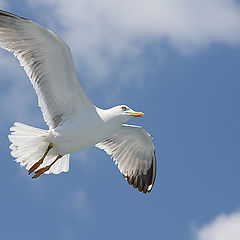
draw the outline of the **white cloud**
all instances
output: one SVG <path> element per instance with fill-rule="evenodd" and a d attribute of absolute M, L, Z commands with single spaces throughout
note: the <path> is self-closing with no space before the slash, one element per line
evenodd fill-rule
<path fill-rule="evenodd" d="M 105 0 L 100 1 L 96 0 L 36 0 L 34 1 L 28 0 L 32 6 L 48 6 L 53 17 L 62 28 L 62 35 L 72 47 L 72 52 L 79 57 L 82 67 L 82 72 L 94 73 L 100 79 L 107 76 L 116 66 L 120 62 L 130 58 L 137 62 L 137 58 L 144 52 L 145 46 L 155 43 L 161 47 L 161 41 L 167 42 L 180 51 L 185 52 L 191 52 L 208 45 L 212 43 L 223 43 L 232 45 L 240 43 L 240 5 L 235 0 L 180 0 L 121 0 L 123 1 Z"/>
<path fill-rule="evenodd" d="M 208 224 L 194 231 L 195 238 L 193 239 L 198 240 L 239 240 L 240 238 L 240 211 L 228 215 L 222 214 L 218 216 L 212 221 Z"/>

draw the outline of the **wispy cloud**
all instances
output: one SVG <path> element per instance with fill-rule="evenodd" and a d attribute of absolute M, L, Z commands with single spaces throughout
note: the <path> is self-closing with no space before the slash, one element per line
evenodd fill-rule
<path fill-rule="evenodd" d="M 0 107 L 0 111 L 3 113 L 2 116 L 3 123 L 5 119 L 10 119 L 12 118 L 18 121 L 29 121 L 29 119 L 36 120 L 34 117 L 33 108 L 36 107 L 33 100 L 35 98 L 34 93 L 29 80 L 28 80 L 26 75 L 23 70 L 19 65 L 18 61 L 10 54 L 4 50 L 0 49 L 0 71 L 2 74 L 0 78 L 0 91 L 1 95 L 0 98 L 1 102 Z"/>
<path fill-rule="evenodd" d="M 89 204 L 89 200 L 86 191 L 82 189 L 77 189 L 79 190 L 73 190 L 68 196 L 67 194 L 63 201 L 63 202 L 60 203 L 64 208 L 65 211 L 71 215 L 75 214 L 75 217 L 80 218 L 82 218 L 90 220 L 93 218 L 93 212 Z"/>
<path fill-rule="evenodd" d="M 239 240 L 240 238 L 240 211 L 238 211 L 228 215 L 224 214 L 222 214 L 218 216 L 209 223 L 205 225 L 204 226 L 194 230 L 194 239 L 197 240 Z"/>
<path fill-rule="evenodd" d="M 9 7 L 8 6 L 8 4 L 6 0 L 0 0 L 0 7 L 1 9 Z"/>

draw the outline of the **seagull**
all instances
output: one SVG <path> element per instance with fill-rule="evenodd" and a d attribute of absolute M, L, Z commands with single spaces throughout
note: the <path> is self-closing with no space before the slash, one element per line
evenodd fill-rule
<path fill-rule="evenodd" d="M 155 150 L 151 135 L 140 126 L 124 124 L 133 117 L 143 117 L 144 113 L 135 111 L 125 105 L 116 106 L 109 109 L 102 109 L 94 105 L 89 99 L 82 87 L 76 73 L 71 54 L 70 49 L 62 39 L 51 31 L 32 21 L 5 11 L 0 10 L 0 46 L 14 54 L 24 69 L 38 97 L 38 104 L 41 109 L 44 119 L 49 128 L 48 131 L 17 122 L 10 128 L 11 132 L 9 136 L 11 153 L 15 160 L 27 169 L 29 174 L 34 174 L 32 178 L 37 178 L 42 174 L 56 174 L 69 171 L 69 165 L 70 153 L 77 152 L 95 146 L 103 150 L 112 157 L 121 173 L 128 183 L 143 193 L 150 193 L 154 184 L 156 173 L 156 161 Z"/>

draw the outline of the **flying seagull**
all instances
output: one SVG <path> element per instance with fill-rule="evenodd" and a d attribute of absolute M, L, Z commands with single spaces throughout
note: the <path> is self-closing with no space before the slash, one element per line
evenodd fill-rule
<path fill-rule="evenodd" d="M 11 134 L 9 135 L 11 154 L 21 166 L 25 166 L 30 174 L 34 173 L 32 178 L 36 178 L 43 174 L 67 172 L 69 168 L 69 161 L 70 153 L 77 152 L 95 146 L 103 150 L 113 158 L 124 178 L 135 188 L 144 193 L 151 192 L 156 177 L 156 162 L 155 151 L 151 135 L 141 127 L 124 124 L 133 117 L 142 117 L 144 113 L 135 111 L 125 105 L 116 106 L 106 110 L 99 108 L 92 104 L 81 86 L 75 70 L 70 50 L 63 40 L 51 31 L 32 21 L 5 11 L 0 10 L 0 47 L 12 52 L 18 59 L 26 72 L 36 92 L 38 100 L 44 119 L 50 130 L 36 128 L 17 122 L 10 128 Z"/>

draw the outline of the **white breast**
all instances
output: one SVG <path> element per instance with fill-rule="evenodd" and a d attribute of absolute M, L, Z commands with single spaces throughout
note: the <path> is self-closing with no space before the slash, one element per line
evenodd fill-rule
<path fill-rule="evenodd" d="M 74 152 L 78 152 L 93 146 L 102 141 L 112 136 L 121 126 L 120 124 L 113 121 L 105 121 L 100 117 L 97 111 L 83 117 L 78 115 L 63 124 L 50 132 L 52 132 L 52 141 L 56 150 L 59 154 L 63 155 Z"/>

